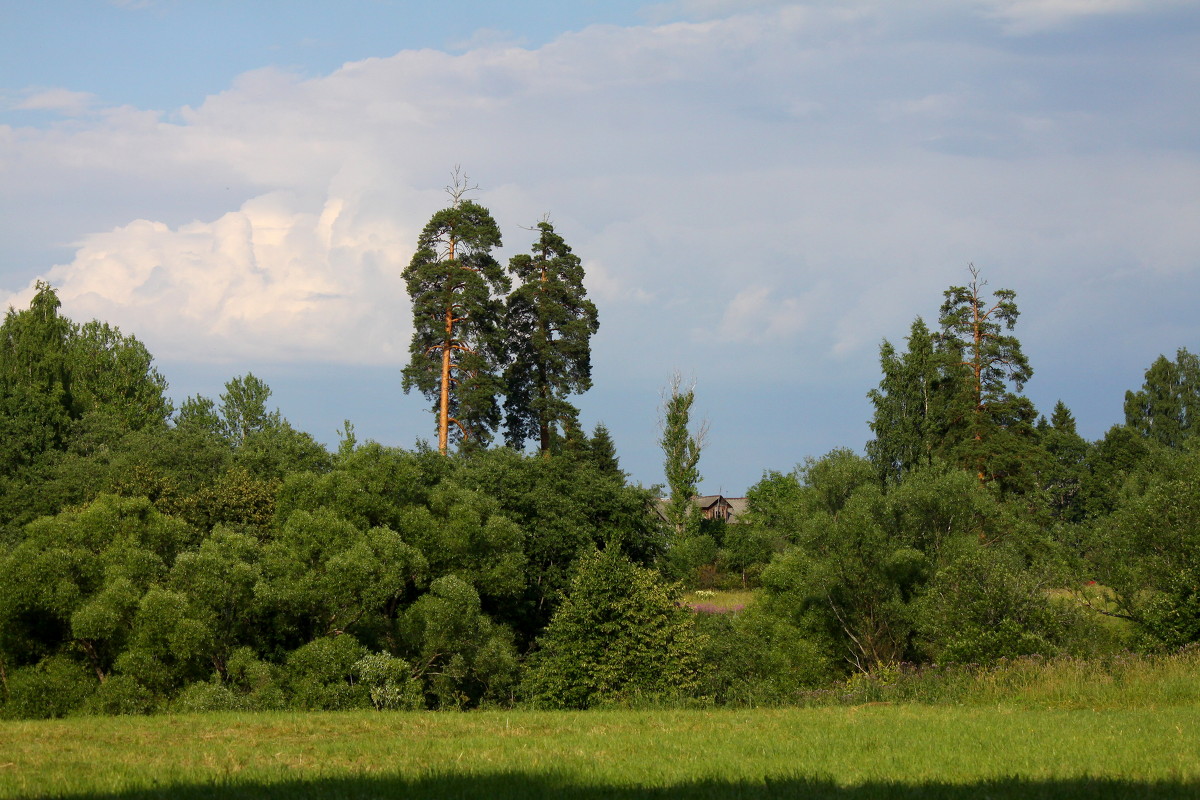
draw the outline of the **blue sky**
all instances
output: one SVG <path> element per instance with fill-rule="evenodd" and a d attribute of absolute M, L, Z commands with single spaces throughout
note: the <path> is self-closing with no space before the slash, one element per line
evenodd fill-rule
<path fill-rule="evenodd" d="M 21 306 L 38 277 L 54 282 L 71 317 L 107 319 L 147 342 L 179 398 L 198 392 L 216 396 L 227 378 L 250 371 L 269 381 L 284 416 L 328 443 L 347 416 L 361 436 L 407 447 L 432 433 L 423 399 L 399 391 L 411 326 L 400 273 L 455 164 L 462 164 L 504 229 L 503 259 L 530 246 L 527 228 L 547 212 L 584 262 L 602 325 L 594 344 L 594 390 L 579 400 L 587 424 L 603 420 L 614 433 L 625 468 L 646 485 L 662 481 L 655 439 L 659 392 L 674 370 L 694 378 L 711 437 L 701 463 L 705 490 L 739 494 L 763 474 L 840 446 L 863 447 L 882 337 L 899 343 L 918 313 L 933 323 L 945 287 L 965 282 L 972 261 L 992 286 L 1016 289 L 1022 314 L 1017 330 L 1036 373 L 1025 390 L 1043 411 L 1064 399 L 1091 439 L 1121 420 L 1122 397 L 1158 353 L 1200 349 L 1200 58 L 1200 5 L 1174 0 L 934 0 L 598 2 L 103 2 L 0 3 L 0 303 Z"/>

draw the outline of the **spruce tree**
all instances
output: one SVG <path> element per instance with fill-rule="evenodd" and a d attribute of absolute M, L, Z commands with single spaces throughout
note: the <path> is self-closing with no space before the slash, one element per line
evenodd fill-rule
<path fill-rule="evenodd" d="M 487 209 L 462 197 L 467 190 L 466 177 L 456 171 L 452 185 L 446 188 L 453 201 L 451 206 L 435 213 L 418 238 L 417 249 L 403 274 L 412 302 L 414 329 L 410 350 L 410 361 L 403 373 L 403 388 L 406 393 L 416 388 L 432 401 L 437 420 L 438 451 L 446 455 L 450 441 L 486 444 L 499 422 L 499 408 L 496 399 L 502 388 L 500 372 L 503 355 L 502 304 L 494 295 L 508 291 L 511 282 L 490 252 L 501 245 L 501 232 Z"/>
<path fill-rule="evenodd" d="M 519 285 L 508 297 L 505 319 L 510 362 L 506 372 L 506 442 L 520 450 L 528 438 L 537 438 L 541 454 L 548 457 L 557 438 L 578 432 L 578 410 L 566 400 L 567 395 L 581 393 L 590 388 L 590 338 L 598 329 L 597 307 L 586 298 L 581 261 L 547 221 L 541 221 L 536 228 L 540 235 L 531 253 L 514 256 L 508 264 Z"/>

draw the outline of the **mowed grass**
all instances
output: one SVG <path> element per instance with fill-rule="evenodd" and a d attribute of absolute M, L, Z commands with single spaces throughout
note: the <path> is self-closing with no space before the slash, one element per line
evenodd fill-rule
<path fill-rule="evenodd" d="M 1200 797 L 1200 710 L 1195 705 L 1096 711 L 994 706 L 880 705 L 799 709 L 542 712 L 495 711 L 464 713 L 270 713 L 79 719 L 0 723 L 0 797 L 150 798 L 155 797 L 500 797 L 632 798 L 637 797 L 901 797 L 990 798 L 1043 797 Z"/>

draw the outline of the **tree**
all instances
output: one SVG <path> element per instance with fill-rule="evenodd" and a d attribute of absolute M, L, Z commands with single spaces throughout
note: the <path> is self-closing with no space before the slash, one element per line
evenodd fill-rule
<path fill-rule="evenodd" d="M 867 393 L 876 410 L 870 425 L 876 437 L 866 445 L 867 454 L 885 479 L 897 480 L 905 473 L 919 466 L 928 465 L 941 450 L 946 432 L 949 409 L 956 391 L 953 364 L 936 346 L 935 338 L 919 316 L 911 325 L 907 352 L 898 353 L 893 345 L 885 339 L 880 348 L 880 360 L 883 377 L 878 388 Z"/>
<path fill-rule="evenodd" d="M 701 639 L 697 636 L 693 616 L 678 603 L 677 589 L 662 582 L 657 572 L 634 565 L 616 547 L 583 555 L 577 563 L 577 571 L 564 601 L 539 640 L 540 648 L 533 656 L 523 690 L 536 703 L 555 707 L 584 708 L 606 701 L 632 698 L 688 695 L 699 686 Z"/>
<path fill-rule="evenodd" d="M 974 469 L 980 482 L 1007 477 L 1019 470 L 1029 447 L 1022 447 L 1021 437 L 1030 438 L 1035 414 L 1031 402 L 1009 390 L 1010 383 L 1020 392 L 1033 373 L 1017 338 L 1003 332 L 1014 328 L 1019 314 L 1013 290 L 995 290 L 993 303 L 982 294 L 987 281 L 979 281 L 979 270 L 970 264 L 971 283 L 966 286 L 953 286 L 944 292 L 945 300 L 940 311 L 940 329 L 937 345 L 960 365 L 960 379 L 964 388 L 963 401 L 957 412 L 966 435 L 959 439 L 959 460 Z"/>
<path fill-rule="evenodd" d="M 490 252 L 501 245 L 501 233 L 487 209 L 462 197 L 471 188 L 456 169 L 452 185 L 446 188 L 453 201 L 452 206 L 435 213 L 418 238 L 416 251 L 403 274 L 412 301 L 414 324 L 409 363 L 403 371 L 403 388 L 406 393 L 416 388 L 432 401 L 437 418 L 438 450 L 445 456 L 451 440 L 486 444 L 500 419 L 496 398 L 502 388 L 499 370 L 504 348 L 500 303 L 492 294 L 509 290 L 511 282 Z"/>
<path fill-rule="evenodd" d="M 707 425 L 703 423 L 695 433 L 689 428 L 691 408 L 695 398 L 695 385 L 684 386 L 680 375 L 676 373 L 671 379 L 664 396 L 662 415 L 660 444 L 664 452 L 664 469 L 670 493 L 665 513 L 668 522 L 679 535 L 698 527 L 697 510 L 693 502 L 701 476 L 698 469 L 698 463 L 707 431 Z"/>
<path fill-rule="evenodd" d="M 39 280 L 29 309 L 18 311 L 9 309 L 0 328 L 0 472 L 9 472 L 36 462 L 45 452 L 66 449 L 77 428 L 85 430 L 93 437 L 102 432 L 107 440 L 131 430 L 164 425 L 171 406 L 164 396 L 167 383 L 152 365 L 152 356 L 136 338 L 122 335 L 117 328 L 95 321 L 79 326 L 59 313 L 61 304 L 52 286 Z"/>
<path fill-rule="evenodd" d="M 584 271 L 580 260 L 547 220 L 536 225 L 540 235 L 531 255 L 521 254 L 510 259 L 509 268 L 520 284 L 509 296 L 505 315 L 510 363 L 505 375 L 506 390 L 506 443 L 519 450 L 528 438 L 537 436 L 541 455 L 548 456 L 560 427 L 564 433 L 578 430 L 578 410 L 566 400 L 566 395 L 583 392 L 591 387 L 590 338 L 598 329 L 597 307 L 587 298 L 583 283 Z"/>
<path fill-rule="evenodd" d="M 266 383 L 251 373 L 247 373 L 244 377 L 235 377 L 225 384 L 226 391 L 220 395 L 220 411 L 225 437 L 236 446 L 243 444 L 252 434 L 281 426 L 281 416 L 279 411 L 267 412 L 266 403 L 271 394 L 271 390 Z"/>
<path fill-rule="evenodd" d="M 1173 363 L 1161 354 L 1145 372 L 1145 381 L 1141 390 L 1126 392 L 1124 408 L 1127 425 L 1145 437 L 1170 447 L 1180 447 L 1187 438 L 1195 434 L 1197 417 L 1200 413 L 1200 357 L 1181 347 Z"/>

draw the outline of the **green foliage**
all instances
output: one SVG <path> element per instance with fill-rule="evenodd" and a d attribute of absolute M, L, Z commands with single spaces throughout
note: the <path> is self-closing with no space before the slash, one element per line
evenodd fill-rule
<path fill-rule="evenodd" d="M 225 390 L 220 396 L 220 415 L 224 437 L 236 446 L 243 445 L 252 434 L 279 427 L 283 422 L 279 411 L 268 412 L 266 406 L 271 391 L 267 384 L 249 372 L 244 376 L 236 377 L 226 383 Z"/>
<path fill-rule="evenodd" d="M 700 585 L 699 572 L 704 568 L 714 563 L 718 556 L 718 547 L 712 536 L 698 532 L 693 534 L 685 533 L 675 538 L 661 561 L 661 568 L 664 574 L 674 580 L 683 582 L 691 586 Z"/>
<path fill-rule="evenodd" d="M 699 688 L 703 640 L 696 632 L 693 616 L 677 603 L 677 590 L 667 584 L 653 571 L 636 566 L 616 549 L 593 552 L 579 559 L 567 597 L 538 641 L 539 649 L 532 657 L 523 688 L 524 695 L 537 705 L 583 709 L 604 703 L 690 695 Z"/>
<path fill-rule="evenodd" d="M 1126 425 L 1146 438 L 1168 447 L 1178 448 L 1195 433 L 1200 412 L 1200 356 L 1191 353 L 1185 348 L 1179 348 L 1174 363 L 1161 354 L 1145 372 L 1145 381 L 1141 390 L 1126 392 L 1124 407 Z"/>
<path fill-rule="evenodd" d="M 867 393 L 875 409 L 870 426 L 875 438 L 866 445 L 867 454 L 883 479 L 897 479 L 910 470 L 931 463 L 936 455 L 942 452 L 954 410 L 955 397 L 961 391 L 956 381 L 957 365 L 944 348 L 939 348 L 934 336 L 921 318 L 917 317 L 911 325 L 906 353 L 898 354 L 894 346 L 885 339 L 880 348 L 880 360 L 883 377 L 878 388 Z"/>
<path fill-rule="evenodd" d="M 578 429 L 578 411 L 566 399 L 567 395 L 586 392 L 591 386 L 590 339 L 599 329 L 597 307 L 586 298 L 583 264 L 548 221 L 538 222 L 539 239 L 533 247 L 533 255 L 519 254 L 510 260 L 509 267 L 519 284 L 508 297 L 504 321 L 507 334 L 508 367 L 505 373 L 506 443 L 515 449 L 521 449 L 528 438 L 537 438 L 542 455 L 549 455 L 556 440 Z"/>
<path fill-rule="evenodd" d="M 491 250 L 501 245 L 500 230 L 488 210 L 469 200 L 462 200 L 460 186 L 453 206 L 435 213 L 419 236 L 415 253 L 403 274 L 412 303 L 414 333 L 410 347 L 410 360 L 403 373 L 403 391 L 418 390 L 432 402 L 435 414 L 439 414 L 444 395 L 449 419 L 445 430 L 439 415 L 439 449 L 444 452 L 449 440 L 486 445 L 499 422 L 500 410 L 496 399 L 503 387 L 500 372 L 505 342 L 502 325 L 502 303 L 493 295 L 509 290 L 510 282 L 499 263 L 491 255 Z M 448 362 L 450 384 L 444 379 L 443 370 Z"/>
<path fill-rule="evenodd" d="M 659 443 L 664 453 L 664 468 L 669 494 L 664 511 L 667 522 L 677 535 L 694 534 L 699 524 L 699 512 L 693 501 L 701 476 L 697 468 L 705 436 L 703 425 L 697 433 L 689 429 L 691 409 L 695 399 L 695 386 L 683 386 L 681 377 L 677 374 L 672 379 L 665 393 L 662 414 L 662 431 Z"/>
<path fill-rule="evenodd" d="M 784 620 L 757 607 L 751 606 L 736 614 L 714 613 L 698 613 L 696 619 L 702 643 L 700 682 L 697 693 L 722 706 L 757 706 L 795 703 L 805 690 L 811 690 L 830 680 L 833 673 L 828 655 L 822 651 L 818 642 Z"/>
<path fill-rule="evenodd" d="M 355 665 L 355 670 L 360 682 L 368 687 L 369 695 L 372 703 L 377 710 L 416 710 L 424 707 L 424 699 L 420 682 L 411 675 L 412 666 L 406 661 L 383 652 L 364 655 Z"/>
<path fill-rule="evenodd" d="M 999 659 L 1032 655 L 1053 656 L 1064 653 L 1073 629 L 1080 625 L 1079 614 L 1072 606 L 1052 603 L 1046 585 L 1037 581 L 1022 565 L 1017 554 L 998 547 L 965 546 L 938 571 L 917 604 L 917 627 L 920 646 L 931 660 L 938 663 L 993 663 Z"/>
<path fill-rule="evenodd" d="M 172 410 L 164 395 L 166 381 L 152 365 L 152 356 L 138 340 L 105 323 L 94 321 L 79 325 L 59 315 L 60 302 L 52 287 L 40 281 L 29 309 L 20 311 L 9 309 L 0 328 L 0 475 L 8 475 L 33 465 L 46 453 L 65 450 L 72 441 L 74 424 L 89 415 L 105 418 L 112 433 L 163 427 Z"/>
<path fill-rule="evenodd" d="M 367 650 L 350 634 L 315 639 L 287 655 L 285 680 L 292 707 L 305 710 L 341 710 L 371 707 L 370 685 L 357 682 L 357 666 L 367 654 Z"/>
<path fill-rule="evenodd" d="M 85 702 L 81 708 L 82 713 L 94 715 L 142 715 L 152 713 L 158 706 L 152 693 L 133 678 L 123 675 L 113 675 L 96 687 L 95 691 Z"/>
<path fill-rule="evenodd" d="M 1158 462 L 1148 458 L 1126 483 L 1125 492 L 1111 516 L 1093 522 L 1090 541 L 1096 579 L 1111 590 L 1119 612 L 1134 620 L 1155 645 L 1173 647 L 1200 640 L 1200 605 L 1195 597 L 1200 580 L 1200 452 L 1166 451 Z"/>
<path fill-rule="evenodd" d="M 6 680 L 6 700 L 0 707 L 0 719 L 42 719 L 63 717 L 73 713 L 82 707 L 96 690 L 97 682 L 86 666 L 66 656 L 56 655 L 44 659 L 36 664 L 11 671 Z"/>
<path fill-rule="evenodd" d="M 431 582 L 429 591 L 411 605 L 400 624 L 402 635 L 415 666 L 414 671 L 424 684 L 425 691 L 439 708 L 460 708 L 486 700 L 510 700 L 517 670 L 516 654 L 511 633 L 505 626 L 495 624 L 482 610 L 479 592 L 467 582 L 455 575 L 446 575 Z"/>
<path fill-rule="evenodd" d="M 1036 413 L 1030 401 L 1018 394 L 1034 373 L 1016 337 L 1004 332 L 1013 330 L 1019 315 L 1013 290 L 1001 289 L 994 291 L 994 302 L 985 296 L 977 268 L 970 267 L 972 283 L 946 290 L 939 320 L 941 330 L 936 339 L 938 347 L 958 365 L 959 400 L 953 406 L 944 456 L 975 472 L 981 480 L 995 481 L 1002 491 L 1028 492 L 1034 487 L 1031 467 L 1039 454 L 1032 434 Z"/>

